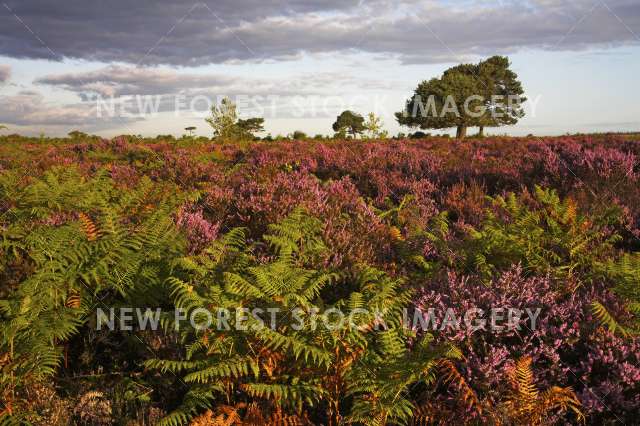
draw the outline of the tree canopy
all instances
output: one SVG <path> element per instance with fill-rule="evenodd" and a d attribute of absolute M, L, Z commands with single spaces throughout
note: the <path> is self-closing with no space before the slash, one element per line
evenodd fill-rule
<path fill-rule="evenodd" d="M 68 135 L 70 138 L 75 139 L 80 139 L 87 138 L 89 135 L 85 133 L 78 130 L 74 130 L 70 132 L 69 131 Z M 1 126 L 0 126 L 1 129 L 3 127 Z"/>
<path fill-rule="evenodd" d="M 211 111 L 211 117 L 204 119 L 214 129 L 214 137 L 222 138 L 225 139 L 234 137 L 236 133 L 237 112 L 235 103 L 232 102 L 230 98 L 225 97 L 219 105 L 212 106 Z"/>
<path fill-rule="evenodd" d="M 333 126 L 333 130 L 338 133 L 347 133 L 355 137 L 359 134 L 363 133 L 366 130 L 364 125 L 365 119 L 361 115 L 348 110 L 341 113 L 337 118 Z"/>
<path fill-rule="evenodd" d="M 523 95 L 524 91 L 516 73 L 509 69 L 510 64 L 507 57 L 495 56 L 476 64 L 461 64 L 446 70 L 440 78 L 433 78 L 418 85 L 413 95 L 406 103 L 403 111 L 396 113 L 397 122 L 402 125 L 424 129 L 442 129 L 455 127 L 458 139 L 464 137 L 469 126 L 478 126 L 481 134 L 484 126 L 498 126 L 514 124 L 525 115 L 521 104 L 527 99 Z"/>
<path fill-rule="evenodd" d="M 299 130 L 295 130 L 291 135 L 291 139 L 296 140 L 303 140 L 308 138 L 308 135 L 304 132 Z"/>
<path fill-rule="evenodd" d="M 522 105 L 526 100 L 521 82 L 519 81 L 516 73 L 509 68 L 510 64 L 508 58 L 503 56 L 494 56 L 480 63 L 476 67 L 476 71 L 480 78 L 484 92 L 483 96 L 486 100 L 487 109 L 479 124 L 481 136 L 484 127 L 496 127 L 504 125 L 512 125 L 517 123 L 518 119 L 524 117 L 524 112 Z M 508 102 L 499 102 L 504 99 Z M 509 103 L 509 97 L 513 100 Z"/>
<path fill-rule="evenodd" d="M 239 132 L 240 139 L 253 139 L 255 136 L 255 134 L 264 131 L 264 118 L 252 117 L 254 118 L 242 119 L 238 119 L 237 125 Z"/>
<path fill-rule="evenodd" d="M 256 133 L 264 131 L 264 118 L 252 117 L 254 118 L 238 119 L 236 104 L 226 96 L 219 105 L 214 105 L 211 109 L 211 116 L 204 120 L 214 129 L 214 137 L 222 139 L 238 139 L 245 140 L 254 138 Z"/>
<path fill-rule="evenodd" d="M 370 112 L 367 117 L 367 120 L 364 124 L 364 129 L 365 127 L 367 137 L 372 138 L 386 139 L 388 136 L 388 132 L 383 129 L 383 124 L 382 119 L 378 116 L 376 116 L 374 112 Z"/>

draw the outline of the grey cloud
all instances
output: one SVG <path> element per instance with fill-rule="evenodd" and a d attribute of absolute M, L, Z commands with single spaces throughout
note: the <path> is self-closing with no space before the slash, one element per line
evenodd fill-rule
<path fill-rule="evenodd" d="M 96 111 L 96 103 L 79 103 L 63 105 L 59 105 L 46 102 L 46 97 L 39 92 L 30 90 L 25 90 L 15 94 L 7 95 L 0 95 L 0 122 L 11 125 L 26 126 L 65 126 L 63 127 L 75 126 L 85 128 L 94 127 L 106 128 L 122 126 L 130 122 L 132 118 L 112 117 L 99 117 Z"/>
<path fill-rule="evenodd" d="M 41 93 L 34 91 L 26 90 L 12 95 L 4 95 L 0 96 L 0 120 L 7 123 L 20 125 L 41 124 L 49 125 L 62 124 L 78 124 L 86 120 L 91 113 L 88 108 L 78 108 L 77 106 L 69 105 L 62 107 L 57 106 L 49 108 L 45 104 L 45 98 Z"/>
<path fill-rule="evenodd" d="M 238 101 L 241 113 L 252 114 L 260 113 L 269 117 L 292 117 L 291 110 L 297 110 L 311 98 L 317 98 L 317 105 L 324 105 L 328 93 L 339 93 L 343 96 L 393 89 L 392 83 L 338 72 L 305 73 L 279 78 L 255 78 L 226 74 L 200 74 L 167 69 L 114 65 L 93 70 L 46 75 L 36 80 L 36 85 L 42 89 L 55 87 L 77 94 L 82 102 L 64 105 L 50 103 L 39 91 L 23 91 L 15 95 L 0 96 L 0 122 L 19 125 L 62 125 L 89 128 L 115 126 L 123 126 L 122 118 L 143 120 L 156 117 L 156 113 L 177 111 L 185 116 L 206 114 L 211 105 L 219 102 L 224 95 Z M 112 104 L 116 114 L 112 117 L 108 111 Z M 122 111 L 128 112 L 134 117 L 124 117 Z M 97 108 L 106 113 L 99 116 Z M 240 105 L 242 98 L 247 105 Z"/>
<path fill-rule="evenodd" d="M 223 0 L 194 2 L 190 0 L 175 0 L 160 2 L 149 0 L 128 1 L 123 0 L 103 1 L 66 0 L 62 2 L 53 2 L 45 0 L 7 0 L 0 9 L 0 53 L 17 58 L 39 58 L 60 60 L 64 57 L 77 58 L 109 62 L 115 61 L 151 64 L 193 65 L 231 60 L 239 56 L 237 50 L 247 51 L 247 47 L 234 37 L 232 28 L 243 22 L 256 22 L 273 15 L 293 17 L 304 14 L 352 7 L 357 4 L 357 0 L 302 0 L 265 2 L 261 0 Z"/>
<path fill-rule="evenodd" d="M 151 69 L 126 66 L 111 65 L 94 71 L 78 73 L 68 73 L 45 76 L 38 79 L 33 83 L 56 86 L 82 94 L 94 93 L 104 96 L 146 95 L 174 93 L 186 89 L 197 87 L 222 87 L 233 83 L 235 79 L 222 75 L 212 75 L 180 74 L 174 70 Z"/>
<path fill-rule="evenodd" d="M 181 94 L 189 96 L 236 95 L 241 94 L 267 96 L 271 95 L 286 96 L 326 94 L 329 87 L 340 87 L 344 91 L 346 86 L 354 89 L 365 88 L 369 90 L 373 88 L 380 89 L 390 88 L 388 83 L 367 78 L 356 77 L 337 72 L 325 73 L 307 73 L 285 78 L 252 78 L 219 74 L 198 74 L 181 72 L 171 69 L 156 69 L 141 67 L 111 65 L 93 71 L 47 75 L 35 80 L 34 84 L 53 86 L 77 93 L 82 99 L 94 99 L 96 94 L 105 97 L 114 97 L 144 95 L 170 95 Z"/>
<path fill-rule="evenodd" d="M 187 66 L 234 61 L 252 61 L 288 59 L 305 52 L 312 53 L 361 51 L 396 56 L 405 63 L 456 62 L 462 57 L 512 52 L 524 48 L 561 49 L 582 49 L 590 46 L 631 43 L 639 41 L 632 32 L 640 33 L 640 3 L 635 0 L 608 0 L 606 4 L 582 0 L 570 2 L 555 0 L 506 1 L 498 3 L 466 2 L 460 6 L 434 1 L 401 1 L 309 0 L 264 2 L 259 0 L 225 0 L 195 3 L 185 0 L 164 1 L 161 7 L 151 0 L 131 1 L 115 0 L 108 2 L 72 0 L 54 3 L 42 0 L 8 0 L 7 5 L 40 38 L 41 42 L 8 11 L 0 10 L 0 54 L 16 57 L 59 59 L 66 57 L 110 62 L 115 61 L 149 65 L 166 64 Z M 623 26 L 614 14 L 625 22 Z"/>

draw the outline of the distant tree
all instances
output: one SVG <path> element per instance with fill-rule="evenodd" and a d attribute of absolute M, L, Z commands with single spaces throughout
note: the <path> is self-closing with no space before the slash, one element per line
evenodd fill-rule
<path fill-rule="evenodd" d="M 367 137 L 371 138 L 384 139 L 388 138 L 388 132 L 382 129 L 383 123 L 381 118 L 377 116 L 372 112 L 370 112 L 367 117 L 367 121 L 363 124 L 366 132 Z"/>
<path fill-rule="evenodd" d="M 420 139 L 425 138 L 430 136 L 429 134 L 421 131 L 417 131 L 409 135 L 409 138 L 414 139 Z"/>
<path fill-rule="evenodd" d="M 264 131 L 263 125 L 264 123 L 264 118 L 258 118 L 238 119 L 236 105 L 226 96 L 220 104 L 212 107 L 211 112 L 211 116 L 205 120 L 214 130 L 214 137 L 222 139 L 239 139 L 244 140 L 257 138 L 255 133 Z"/>
<path fill-rule="evenodd" d="M 313 139 L 316 140 L 321 140 L 325 139 L 325 136 L 321 134 L 317 134 L 313 136 Z"/>
<path fill-rule="evenodd" d="M 193 135 L 193 131 L 197 128 L 193 126 L 188 126 L 190 127 L 186 127 L 184 130 L 188 132 L 189 137 L 192 137 Z"/>
<path fill-rule="evenodd" d="M 211 109 L 211 116 L 204 120 L 214 129 L 214 137 L 224 139 L 231 139 L 237 137 L 238 132 L 238 128 L 236 124 L 237 120 L 237 112 L 235 103 L 233 103 L 229 97 L 224 97 L 219 105 L 214 105 Z"/>
<path fill-rule="evenodd" d="M 8 127 L 4 125 L 0 125 L 0 130 L 4 129 L 8 129 Z"/>
<path fill-rule="evenodd" d="M 527 99 L 522 96 L 523 90 L 516 74 L 510 70 L 508 57 L 495 56 L 476 64 L 463 64 L 450 68 L 444 72 L 441 78 L 434 78 L 419 84 L 411 98 L 406 103 L 403 111 L 396 113 L 397 122 L 402 125 L 424 129 L 443 129 L 456 127 L 456 138 L 465 138 L 469 126 L 478 126 L 482 135 L 485 126 L 498 126 L 516 123 L 524 114 L 521 103 Z"/>
<path fill-rule="evenodd" d="M 238 120 L 237 125 L 239 131 L 239 135 L 240 139 L 253 139 L 257 137 L 256 134 L 264 131 L 264 118 L 259 118 L 255 118 L 241 119 Z"/>
<path fill-rule="evenodd" d="M 365 131 L 364 122 L 364 118 L 360 115 L 351 111 L 347 110 L 341 113 L 337 118 L 335 123 L 333 125 L 333 130 L 338 133 L 345 132 L 352 135 L 354 138 Z"/>
<path fill-rule="evenodd" d="M 291 139 L 296 140 L 301 140 L 308 139 L 308 135 L 304 132 L 299 130 L 297 130 L 293 132 L 291 136 Z"/>
<path fill-rule="evenodd" d="M 89 135 L 83 132 L 76 130 L 74 130 L 70 132 L 69 131 L 68 135 L 70 138 L 75 139 L 85 139 L 89 137 Z"/>

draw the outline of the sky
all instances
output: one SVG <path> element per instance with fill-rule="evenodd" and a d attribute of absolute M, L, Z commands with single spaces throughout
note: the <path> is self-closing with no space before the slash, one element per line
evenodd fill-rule
<path fill-rule="evenodd" d="M 554 135 L 579 132 L 640 131 L 640 0 L 522 0 L 518 1 L 372 0 L 224 0 L 190 1 L 124 0 L 98 1 L 0 0 L 0 123 L 9 127 L 1 133 L 64 135 L 73 129 L 108 137 L 126 133 L 153 136 L 160 134 L 183 135 L 185 127 L 196 126 L 196 134 L 209 136 L 213 133 L 204 120 L 210 107 L 227 95 L 237 104 L 240 117 L 264 116 L 266 133 L 287 135 L 297 129 L 310 134 L 331 134 L 336 116 L 345 109 L 380 115 L 391 134 L 411 131 L 396 124 L 394 116 L 421 81 L 436 77 L 455 64 L 479 61 L 493 55 L 507 55 L 527 95 L 526 116 L 517 125 L 487 129 L 489 134 Z"/>

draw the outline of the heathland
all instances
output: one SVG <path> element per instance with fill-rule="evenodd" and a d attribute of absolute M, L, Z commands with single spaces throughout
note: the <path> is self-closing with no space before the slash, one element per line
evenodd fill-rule
<path fill-rule="evenodd" d="M 79 134 L 65 139 L 0 137 L 0 424 L 221 424 L 568 424 L 635 424 L 640 414 L 640 341 L 637 334 L 640 293 L 640 140 L 637 135 L 587 135 L 519 138 L 343 140 L 218 143 L 194 137 L 145 139 L 129 136 L 106 139 Z M 97 327 L 96 312 L 139 307 L 161 312 L 157 329 Z M 230 327 L 194 327 L 207 321 L 206 310 L 260 309 L 258 317 L 229 317 Z M 358 323 L 327 327 L 311 325 L 319 317 L 346 313 Z M 408 327 L 402 316 L 434 312 L 435 325 Z M 487 313 L 537 312 L 537 316 L 517 315 L 510 327 Z M 177 328 L 174 312 L 179 309 L 194 316 Z M 485 327 L 469 327 L 465 315 L 472 310 Z M 257 323 L 270 308 L 275 314 L 273 327 Z"/>

